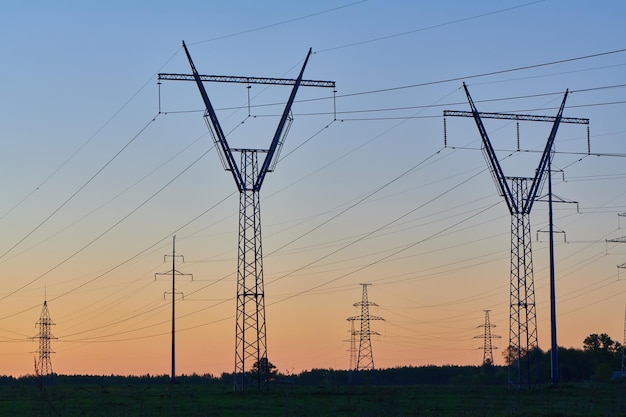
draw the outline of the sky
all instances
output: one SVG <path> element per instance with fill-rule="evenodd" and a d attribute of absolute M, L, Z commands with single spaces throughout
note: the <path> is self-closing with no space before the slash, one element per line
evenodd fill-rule
<path fill-rule="evenodd" d="M 626 245 L 606 242 L 626 235 L 626 145 L 626 52 L 623 2 L 541 1 L 319 1 L 313 2 L 255 1 L 20 2 L 5 3 L 0 19 L 0 43 L 4 62 L 0 69 L 0 168 L 0 375 L 32 375 L 38 320 L 45 299 L 52 319 L 52 368 L 59 374 L 167 374 L 170 370 L 171 293 L 171 257 L 173 239 L 176 235 L 177 270 L 191 275 L 176 277 L 177 374 L 220 374 L 234 369 L 238 196 L 232 176 L 223 167 L 203 119 L 204 105 L 194 83 L 157 80 L 157 73 L 190 73 L 182 45 L 184 39 L 200 74 L 295 78 L 310 47 L 313 51 L 303 78 L 336 82 L 336 90 L 301 86 L 292 109 L 294 118 L 275 170 L 266 176 L 261 195 L 268 358 L 282 372 L 295 373 L 314 368 L 349 368 L 349 317 L 360 314 L 361 283 L 369 283 L 370 314 L 385 318 L 371 323 L 374 366 L 480 365 L 485 310 L 490 310 L 496 364 L 503 364 L 501 353 L 508 341 L 511 218 L 503 198 L 499 196 L 480 148 L 481 138 L 472 118 L 446 117 L 444 134 L 443 110 L 469 110 L 464 81 L 479 111 L 554 116 L 568 88 L 564 116 L 590 119 L 589 127 L 562 123 L 556 137 L 552 176 L 554 197 L 568 203 L 554 204 L 557 334 L 559 346 L 579 348 L 590 333 L 605 333 L 622 342 L 626 288 Z M 268 148 L 289 93 L 288 86 L 205 83 L 231 147 Z M 485 127 L 507 176 L 533 177 L 552 125 L 548 123 L 485 119 Z M 539 347 L 550 349 L 548 225 L 548 204 L 538 200 L 530 214 Z"/>

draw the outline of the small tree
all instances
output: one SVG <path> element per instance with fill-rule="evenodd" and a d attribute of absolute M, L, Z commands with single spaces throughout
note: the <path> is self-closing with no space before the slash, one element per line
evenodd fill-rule
<path fill-rule="evenodd" d="M 622 347 L 620 343 L 612 340 L 608 334 L 604 333 L 599 335 L 594 333 L 585 338 L 583 342 L 583 346 L 584 350 L 594 352 L 612 353 L 616 353 L 621 351 Z"/>
<path fill-rule="evenodd" d="M 591 356 L 593 365 L 593 375 L 596 380 L 608 380 L 611 373 L 610 371 L 618 368 L 621 356 L 622 346 L 619 342 L 612 340 L 606 333 L 598 334 L 594 333 L 585 338 L 583 342 L 584 351 Z"/>
<path fill-rule="evenodd" d="M 266 358 L 261 358 L 260 360 L 254 363 L 250 370 L 250 373 L 253 378 L 260 376 L 259 380 L 264 380 L 268 381 L 275 380 L 278 374 L 278 371 L 275 365 L 274 365 Z"/>

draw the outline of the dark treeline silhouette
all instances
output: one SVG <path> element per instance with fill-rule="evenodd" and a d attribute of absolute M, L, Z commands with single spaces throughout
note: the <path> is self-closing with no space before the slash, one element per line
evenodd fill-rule
<path fill-rule="evenodd" d="M 315 386 L 320 388 L 338 386 L 363 385 L 475 385 L 506 384 L 508 379 L 508 371 L 506 366 L 457 366 L 453 365 L 441 366 L 409 366 L 356 372 L 347 370 L 321 369 L 312 369 L 296 374 L 282 373 L 279 368 L 268 362 L 274 371 L 270 373 L 270 385 L 285 386 Z M 566 348 L 559 348 L 559 374 L 561 383 L 570 383 L 590 381 L 602 382 L 610 380 L 613 373 L 621 369 L 622 352 L 623 346 L 618 342 L 613 341 L 605 334 L 592 334 L 584 340 L 584 349 Z M 169 384 L 171 378 L 167 375 L 148 375 L 138 376 L 100 375 L 51 375 L 42 378 L 48 383 L 63 385 L 76 385 Z M 233 373 L 223 373 L 218 377 L 209 374 L 201 375 L 181 375 L 177 377 L 177 384 L 216 384 L 232 386 L 234 378 Z M 41 383 L 41 378 L 33 375 L 20 377 L 0 376 L 0 386 Z M 550 352 L 540 351 L 540 383 L 548 383 L 550 379 Z"/>

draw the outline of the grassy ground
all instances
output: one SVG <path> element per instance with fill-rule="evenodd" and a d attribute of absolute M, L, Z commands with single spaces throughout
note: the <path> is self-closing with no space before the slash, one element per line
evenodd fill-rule
<path fill-rule="evenodd" d="M 74 385 L 64 386 L 54 383 L 39 387 L 35 385 L 8 385 L 0 387 L 0 416 L 53 416 L 72 417 L 76 416 L 139 417 L 270 416 L 324 417 L 329 416 L 355 417 L 394 416 L 461 417 L 467 416 L 505 417 L 578 417 L 626 417 L 626 384 L 590 384 L 565 386 L 554 389 L 540 387 L 531 392 L 512 392 L 505 387 L 487 386 L 464 387 L 460 386 L 425 386 L 336 388 L 274 387 L 267 392 L 234 393 L 229 387 L 213 384 L 158 384 Z"/>

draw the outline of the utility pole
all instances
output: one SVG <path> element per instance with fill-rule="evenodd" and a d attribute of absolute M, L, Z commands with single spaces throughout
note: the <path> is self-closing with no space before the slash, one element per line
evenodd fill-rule
<path fill-rule="evenodd" d="M 482 366 L 492 366 L 494 362 L 493 359 L 493 349 L 498 349 L 492 345 L 492 338 L 501 338 L 501 336 L 492 334 L 491 329 L 497 326 L 495 324 L 491 324 L 490 319 L 489 312 L 492 310 L 484 310 L 485 314 L 485 321 L 483 325 L 478 326 L 478 328 L 485 328 L 482 335 L 473 336 L 476 338 L 483 339 L 483 359 Z"/>
<path fill-rule="evenodd" d="M 312 50 L 309 51 L 297 79 L 200 75 L 196 69 L 186 45 L 182 43 L 193 74 L 159 74 L 159 80 L 172 80 L 195 81 L 205 106 L 205 120 L 225 169 L 231 172 L 240 195 L 239 204 L 239 231 L 237 277 L 235 363 L 234 391 L 243 391 L 250 384 L 259 391 L 267 387 L 269 372 L 268 366 L 261 366 L 269 363 L 267 353 L 265 307 L 260 208 L 260 190 L 267 173 L 273 170 L 292 121 L 291 110 L 299 86 L 328 87 L 335 89 L 335 82 L 328 81 L 303 80 L 303 74 Z M 205 81 L 257 84 L 288 85 L 293 87 L 269 148 L 265 149 L 233 149 L 229 145 L 203 83 Z M 255 375 L 251 375 L 248 371 L 257 363 Z M 239 164 L 235 158 L 233 152 L 241 153 Z M 259 154 L 266 154 L 260 166 Z"/>
<path fill-rule="evenodd" d="M 625 311 L 624 330 L 624 335 L 622 353 L 622 373 L 626 375 L 626 304 L 625 306 Z"/>
<path fill-rule="evenodd" d="M 608 239 L 605 241 L 608 243 L 626 243 L 626 236 L 623 236 L 618 238 Z M 618 273 L 618 280 L 619 278 L 619 271 L 622 269 L 626 269 L 626 262 L 617 265 Z M 626 213 L 618 213 L 618 224 L 619 226 L 619 221 L 621 217 L 626 217 Z"/>
<path fill-rule="evenodd" d="M 31 339 L 38 339 L 38 350 L 34 353 L 38 353 L 38 359 L 35 363 L 35 369 L 37 376 L 42 377 L 49 375 L 53 373 L 51 361 L 51 354 L 55 353 L 51 348 L 50 340 L 58 339 L 51 334 L 51 326 L 56 325 L 51 319 L 47 304 L 47 300 L 45 298 L 42 308 L 39 320 L 35 323 L 39 330 L 38 334 Z"/>
<path fill-rule="evenodd" d="M 168 293 L 172 295 L 171 326 L 171 382 L 174 383 L 176 374 L 175 369 L 175 317 L 175 301 L 176 295 L 184 295 L 180 292 L 176 291 L 176 286 L 175 282 L 176 276 L 191 276 L 192 281 L 194 275 L 180 272 L 176 268 L 176 259 L 179 258 L 184 262 L 184 256 L 176 254 L 176 236 L 173 236 L 172 243 L 172 255 L 164 255 L 164 263 L 170 256 L 172 259 L 172 268 L 170 271 L 163 273 L 155 273 L 155 279 L 156 281 L 158 276 L 167 276 L 171 275 L 172 281 L 172 292 L 164 292 L 164 299 Z"/>
<path fill-rule="evenodd" d="M 543 177 L 550 164 L 552 149 L 560 123 L 589 124 L 589 120 L 580 118 L 566 118 L 562 116 L 568 92 L 566 91 L 556 117 L 500 113 L 479 113 L 464 82 L 463 86 L 472 112 L 454 111 L 444 111 L 444 128 L 446 116 L 473 117 L 481 136 L 483 151 L 499 194 L 504 197 L 511 216 L 511 252 L 510 285 L 509 349 L 515 362 L 509 364 L 509 383 L 518 389 L 524 386 L 531 388 L 536 382 L 538 371 L 537 353 L 538 349 L 534 284 L 530 226 L 530 212 L 543 182 Z M 490 118 L 529 121 L 552 122 L 552 128 L 538 167 L 533 178 L 505 176 L 501 166 L 483 123 L 482 118 Z M 556 319 L 554 314 L 551 325 L 553 355 L 557 353 L 556 340 Z M 551 278 L 551 300 L 553 306 L 551 310 L 555 311 L 554 282 Z M 558 367 L 553 356 L 553 380 Z"/>

